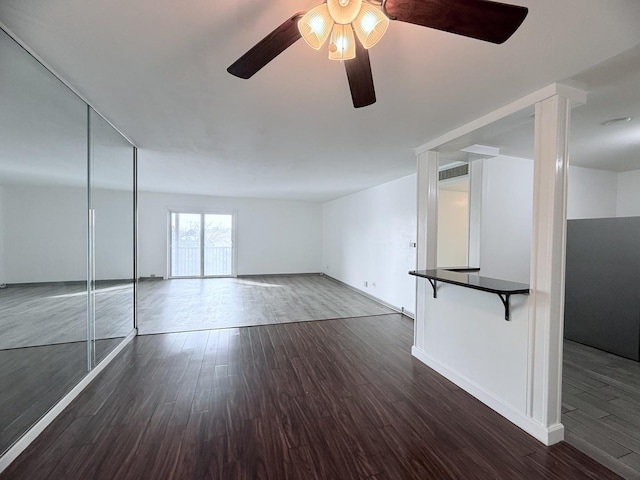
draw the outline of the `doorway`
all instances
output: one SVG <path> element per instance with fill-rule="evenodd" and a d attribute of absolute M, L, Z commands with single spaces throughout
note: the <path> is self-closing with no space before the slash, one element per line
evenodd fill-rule
<path fill-rule="evenodd" d="M 445 180 L 438 181 L 438 217 L 437 262 L 438 268 L 447 267 L 465 267 L 469 265 L 469 175 Z"/>
<path fill-rule="evenodd" d="M 234 277 L 236 273 L 235 262 L 235 219 L 233 214 L 170 212 L 170 245 L 169 250 L 170 278 Z"/>

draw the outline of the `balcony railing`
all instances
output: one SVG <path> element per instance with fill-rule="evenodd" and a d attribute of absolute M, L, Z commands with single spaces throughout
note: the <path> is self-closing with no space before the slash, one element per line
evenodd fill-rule
<path fill-rule="evenodd" d="M 200 276 L 200 245 L 190 246 L 172 246 L 171 265 L 171 276 L 175 277 L 186 276 Z M 224 247 L 204 246 L 204 276 L 228 276 L 232 275 L 232 247 Z"/>

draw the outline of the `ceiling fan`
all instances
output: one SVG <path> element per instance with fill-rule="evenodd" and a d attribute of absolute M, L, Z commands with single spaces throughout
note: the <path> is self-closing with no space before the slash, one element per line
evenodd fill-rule
<path fill-rule="evenodd" d="M 319 50 L 329 37 L 329 58 L 344 61 L 354 107 L 358 108 L 373 104 L 376 100 L 368 50 L 384 35 L 390 20 L 411 23 L 498 44 L 505 42 L 518 28 L 524 20 L 528 12 L 528 8 L 487 0 L 325 0 L 325 2 L 309 11 L 296 13 L 261 40 L 228 68 L 228 72 L 240 78 L 248 79 L 295 42 L 302 37 L 311 47 Z"/>

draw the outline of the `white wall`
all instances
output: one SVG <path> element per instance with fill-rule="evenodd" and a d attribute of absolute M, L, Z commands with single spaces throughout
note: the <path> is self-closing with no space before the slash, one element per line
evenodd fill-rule
<path fill-rule="evenodd" d="M 506 404 L 522 413 L 526 410 L 526 378 L 528 355 L 528 295 L 513 295 L 510 300 L 511 310 L 510 321 L 504 321 L 504 308 L 497 295 L 439 282 L 436 299 L 432 295 L 432 287 L 426 279 L 419 279 L 419 291 L 425 296 L 425 320 L 418 328 L 415 343 L 424 356 L 419 358 L 438 370 L 439 365 L 445 370 L 456 372 L 464 383 L 476 385 L 480 391 L 489 392 Z"/>
<path fill-rule="evenodd" d="M 621 217 L 632 216 L 640 216 L 640 170 L 636 170 L 634 171 L 624 172 L 617 174 L 617 216 Z"/>
<path fill-rule="evenodd" d="M 133 192 L 119 191 L 94 188 L 92 192 L 92 201 L 95 211 L 95 275 L 98 280 L 133 279 Z"/>
<path fill-rule="evenodd" d="M 480 252 L 480 265 L 484 276 L 529 283 L 532 211 L 533 162 L 527 159 L 503 156 L 483 160 L 483 177 Z M 640 171 L 620 173 L 570 166 L 568 176 L 567 219 L 594 218 L 640 215 Z"/>
<path fill-rule="evenodd" d="M 398 308 L 402 307 L 413 313 L 415 302 L 415 278 L 407 274 L 409 270 L 415 269 L 415 249 L 409 244 L 416 241 L 416 175 L 411 175 L 388 183 L 328 202 L 323 205 L 323 227 L 322 272 L 378 298 L 383 301 Z"/>
<path fill-rule="evenodd" d="M 61 281 L 82 281 L 87 279 L 87 192 L 85 188 L 67 187 L 20 186 L 3 186 L 4 220 L 2 224 L 6 283 L 56 282 Z M 93 193 L 96 210 L 95 224 L 96 254 L 96 276 L 97 280 L 132 278 L 132 234 L 133 228 L 132 193 L 113 190 L 95 189 Z"/>
<path fill-rule="evenodd" d="M 168 214 L 170 210 L 195 213 L 237 213 L 237 275 L 264 274 L 310 273 L 320 272 L 322 228 L 322 204 L 310 202 L 249 199 L 139 192 L 138 215 L 139 237 L 139 255 L 138 272 L 140 277 L 147 277 L 153 274 L 159 277 L 167 277 Z"/>
<path fill-rule="evenodd" d="M 532 219 L 533 179 L 533 161 L 521 158 L 500 156 L 483 160 L 483 170 L 482 209 L 480 231 L 480 261 L 481 275 L 488 277 L 525 283 L 529 283 Z"/>
<path fill-rule="evenodd" d="M 469 227 L 468 206 L 469 208 L 468 192 L 448 190 L 441 187 L 438 192 L 438 242 L 437 247 L 438 267 L 468 266 L 468 249 Z"/>
<path fill-rule="evenodd" d="M 571 166 L 569 170 L 568 184 L 567 219 L 606 218 L 615 217 L 640 216 L 640 170 L 617 173 L 607 171 Z"/>
<path fill-rule="evenodd" d="M 617 174 L 613 172 L 570 166 L 568 176 L 567 213 L 567 219 L 604 218 L 616 216 Z"/>
<path fill-rule="evenodd" d="M 78 188 L 67 188 L 20 186 L 4 186 L 4 226 L 6 283 L 20 283 L 62 281 L 76 281 L 86 279 L 86 263 L 87 209 L 86 190 Z"/>
<path fill-rule="evenodd" d="M 531 235 L 533 168 L 533 161 L 526 159 L 502 156 L 483 160 L 483 183 L 480 249 L 482 274 L 487 276 L 528 283 L 529 279 Z M 619 216 L 640 215 L 640 171 L 620 173 L 570 166 L 568 180 L 567 219 L 612 217 Z"/>

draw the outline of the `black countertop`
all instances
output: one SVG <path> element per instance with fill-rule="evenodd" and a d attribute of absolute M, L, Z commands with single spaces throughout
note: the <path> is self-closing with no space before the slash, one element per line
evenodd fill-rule
<path fill-rule="evenodd" d="M 411 275 L 444 282 L 469 288 L 499 294 L 529 294 L 529 285 L 525 284 L 486 277 L 481 276 L 477 274 L 477 269 L 468 269 L 469 273 L 459 270 L 468 270 L 454 267 L 454 270 L 444 269 L 410 271 Z"/>

